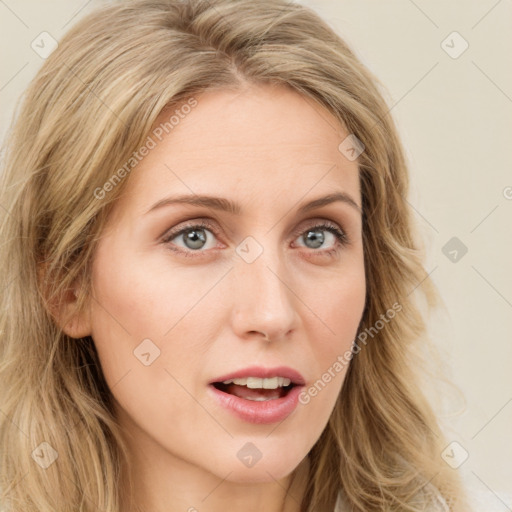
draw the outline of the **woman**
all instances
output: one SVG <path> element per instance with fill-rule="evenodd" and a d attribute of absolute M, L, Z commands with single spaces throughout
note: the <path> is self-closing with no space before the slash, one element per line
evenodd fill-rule
<path fill-rule="evenodd" d="M 406 198 L 408 186 L 407 164 L 393 123 L 373 77 L 332 29 L 306 7 L 282 1 L 215 1 L 141 0 L 108 6 L 86 17 L 65 36 L 30 85 L 9 142 L 0 202 L 8 212 L 2 227 L 3 253 L 1 471 L 4 507 L 18 511 L 210 511 L 242 509 L 250 511 L 467 511 L 456 475 L 440 456 L 446 445 L 430 407 L 420 392 L 414 351 L 426 342 L 424 321 L 415 299 L 422 294 L 433 307 L 436 292 L 427 279 Z"/>

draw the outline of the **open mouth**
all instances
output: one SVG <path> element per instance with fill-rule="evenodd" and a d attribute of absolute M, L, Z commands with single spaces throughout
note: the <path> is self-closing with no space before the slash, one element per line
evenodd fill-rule
<path fill-rule="evenodd" d="M 248 378 L 232 379 L 222 382 L 214 382 L 212 385 L 219 391 L 244 399 L 254 401 L 263 401 L 274 400 L 285 397 L 295 385 L 290 379 L 281 377 L 265 378 L 256 378 L 250 377 Z"/>

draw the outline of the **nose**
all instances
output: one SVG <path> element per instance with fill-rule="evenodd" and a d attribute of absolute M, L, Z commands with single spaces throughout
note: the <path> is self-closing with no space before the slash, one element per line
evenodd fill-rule
<path fill-rule="evenodd" d="M 236 261 L 232 277 L 233 281 L 232 310 L 232 327 L 236 335 L 241 339 L 247 339 L 259 333 L 265 333 L 270 341 L 274 342 L 285 339 L 298 326 L 299 320 L 297 309 L 298 299 L 293 291 L 289 276 L 284 263 L 277 258 L 266 257 L 270 251 L 266 250 L 255 261 L 248 263 L 241 258 Z M 260 339 L 266 343 L 264 336 L 260 335 Z"/>

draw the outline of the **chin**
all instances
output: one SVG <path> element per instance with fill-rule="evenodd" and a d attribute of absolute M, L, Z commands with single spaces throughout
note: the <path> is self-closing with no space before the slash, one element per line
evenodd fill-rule
<path fill-rule="evenodd" d="M 223 462 L 221 466 L 216 468 L 215 473 L 231 482 L 238 483 L 269 483 L 286 477 L 294 471 L 303 459 L 303 456 L 292 457 L 286 456 L 291 452 L 287 447 L 277 448 L 267 451 L 267 455 L 263 452 L 260 459 L 256 458 L 260 456 L 255 453 L 251 461 L 251 455 L 246 457 L 244 452 L 241 453 L 240 458 L 237 456 L 228 460 L 224 457 L 219 457 Z"/>
<path fill-rule="evenodd" d="M 261 465 L 259 464 L 251 468 L 242 469 L 238 468 L 232 470 L 226 480 L 234 483 L 245 484 L 267 483 L 271 483 L 286 477 L 297 467 L 293 466 L 289 466 L 285 468 L 273 465 L 265 465 L 260 461 Z"/>

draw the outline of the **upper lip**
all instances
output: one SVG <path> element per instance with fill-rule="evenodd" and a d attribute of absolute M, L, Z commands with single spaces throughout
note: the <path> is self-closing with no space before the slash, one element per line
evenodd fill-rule
<path fill-rule="evenodd" d="M 210 384 L 221 382 L 228 380 L 237 378 L 256 377 L 261 378 L 284 377 L 289 379 L 295 385 L 304 385 L 305 381 L 302 375 L 298 371 L 286 366 L 270 367 L 251 366 L 246 368 L 235 371 L 221 376 L 211 381 Z"/>

